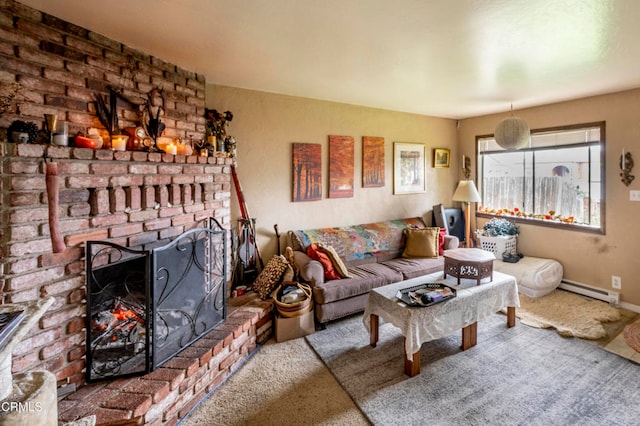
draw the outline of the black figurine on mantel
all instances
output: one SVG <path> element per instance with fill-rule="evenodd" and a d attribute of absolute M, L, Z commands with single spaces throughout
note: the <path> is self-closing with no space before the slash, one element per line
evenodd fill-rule
<path fill-rule="evenodd" d="M 161 136 L 165 128 L 165 124 L 161 122 L 161 118 L 164 114 L 164 107 L 165 101 L 163 96 L 162 89 L 154 88 L 149 92 L 145 101 L 143 113 L 143 118 L 142 122 L 145 130 L 152 140 L 154 144 L 149 144 L 145 146 L 145 151 L 164 153 L 164 151 L 158 147 L 158 137 Z"/>

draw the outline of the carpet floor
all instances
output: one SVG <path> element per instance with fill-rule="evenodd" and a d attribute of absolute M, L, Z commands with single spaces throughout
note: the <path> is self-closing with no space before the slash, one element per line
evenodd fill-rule
<path fill-rule="evenodd" d="M 226 381 L 198 406 L 181 422 L 181 426 L 237 426 L 241 425 L 256 426 L 317 425 L 368 425 L 369 423 L 344 390 L 302 337 L 277 344 L 272 338 L 265 344 Z"/>
<path fill-rule="evenodd" d="M 307 337 L 308 341 L 370 421 L 376 425 L 412 424 L 449 425 L 483 425 L 490 424 L 513 425 L 637 425 L 640 418 L 640 407 L 637 403 L 640 393 L 637 382 L 640 366 L 614 355 L 580 339 L 562 337 L 556 333 L 521 325 L 507 330 L 504 316 L 496 315 L 478 323 L 478 345 L 466 351 L 459 351 L 460 332 L 423 345 L 421 352 L 422 371 L 420 375 L 410 378 L 403 374 L 403 338 L 395 327 L 385 324 L 380 327 L 380 341 L 377 348 L 371 348 L 361 318 L 355 318 Z"/>
<path fill-rule="evenodd" d="M 405 401 L 399 414 L 404 421 L 408 412 L 420 413 L 415 420 L 405 424 L 439 424 L 425 419 L 428 412 L 449 411 L 451 395 L 469 394 L 471 406 L 496 405 L 497 419 L 505 419 L 501 411 L 521 410 L 517 404 L 506 407 L 494 403 L 493 395 L 499 395 L 497 401 L 504 403 L 501 395 L 506 393 L 523 394 L 516 388 L 529 388 L 537 396 L 524 404 L 539 406 L 547 398 L 553 406 L 553 394 L 542 385 L 526 386 L 511 383 L 500 386 L 476 384 L 467 387 L 466 382 L 453 389 L 448 385 L 441 389 L 431 382 L 429 394 L 436 397 L 426 406 L 422 400 L 411 399 L 414 392 L 410 383 L 424 381 L 433 365 L 444 373 L 452 369 L 461 371 L 473 378 L 486 365 L 494 365 L 492 352 L 500 353 L 499 345 L 491 345 L 491 334 L 501 335 L 505 333 L 519 334 L 529 328 L 520 323 L 513 329 L 505 329 L 504 317 L 499 316 L 493 332 L 486 321 L 479 322 L 478 346 L 465 352 L 459 352 L 460 332 L 447 338 L 425 344 L 422 350 L 423 373 L 416 378 L 410 379 L 402 374 L 402 348 L 395 343 L 399 336 L 390 325 L 382 325 L 381 330 L 390 341 L 381 341 L 376 350 L 368 347 L 368 337 L 361 321 L 361 314 L 330 323 L 327 329 L 308 336 L 311 341 L 331 341 L 321 345 L 332 350 L 321 360 L 304 338 L 276 344 L 272 339 L 264 345 L 243 365 L 182 421 L 181 426 L 252 425 L 366 425 L 371 422 L 381 425 L 400 424 L 399 420 L 385 415 L 385 411 L 396 413 L 395 404 L 376 396 L 386 388 L 402 393 Z M 515 354 L 501 360 L 504 365 L 522 367 L 519 351 L 540 353 L 543 369 L 550 371 L 546 376 L 569 387 L 581 385 L 581 380 L 574 377 L 565 377 L 563 367 L 569 354 L 560 348 L 579 339 L 561 337 L 551 330 L 536 330 L 540 337 L 516 346 L 501 345 Z M 637 314 L 620 310 L 624 313 L 621 321 L 604 324 L 609 337 L 588 341 L 593 352 L 601 352 L 597 346 L 604 346 L 620 332 L 626 323 L 636 320 Z M 615 406 L 630 404 L 620 411 L 635 422 L 618 424 L 638 424 L 637 381 L 621 392 L 622 400 Z M 608 400 L 614 391 L 605 385 L 597 384 L 594 390 L 585 392 L 588 397 L 597 399 L 602 392 Z M 360 357 L 365 352 L 378 355 L 390 352 L 383 363 L 373 366 Z M 343 388 L 336 379 L 348 373 L 360 385 L 354 389 Z M 616 386 L 621 373 L 607 370 L 599 379 Z M 472 359 L 467 367 L 455 368 L 456 362 L 482 349 L 482 356 Z M 458 424 L 488 424 L 497 422 L 469 417 L 461 420 Z M 575 362 L 588 366 L 594 363 L 593 358 L 576 355 Z M 511 375 L 526 380 L 530 373 L 516 369 L 509 369 Z M 542 347 L 537 343 L 546 337 L 553 340 L 552 348 Z M 333 339 L 349 342 L 342 350 L 332 344 Z M 592 422 L 605 426 L 613 423 L 615 418 L 599 422 L 597 415 Z M 637 377 L 640 367 L 636 366 L 625 376 Z M 584 402 L 578 397 L 574 410 L 582 411 Z M 369 388 L 370 376 L 377 377 L 378 386 Z M 524 424 L 543 424 L 534 419 L 527 419 Z M 600 371 L 596 363 L 596 368 L 588 371 Z M 519 424 L 515 421 L 502 424 Z M 552 420 L 553 425 L 563 424 Z M 587 417 L 590 409 L 583 411 Z"/>

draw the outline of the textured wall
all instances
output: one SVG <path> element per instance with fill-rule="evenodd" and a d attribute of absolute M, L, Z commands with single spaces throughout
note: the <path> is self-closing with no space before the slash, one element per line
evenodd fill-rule
<path fill-rule="evenodd" d="M 263 248 L 263 256 L 267 258 L 277 250 L 273 225 L 278 223 L 281 234 L 291 229 L 304 229 L 364 223 L 408 217 L 425 216 L 430 220 L 433 205 L 441 203 L 451 207 L 451 197 L 461 176 L 461 158 L 456 147 L 456 124 L 454 120 L 274 94 L 215 85 L 207 85 L 207 106 L 221 111 L 230 110 L 235 114 L 227 132 L 236 137 L 238 152 L 238 172 L 250 212 L 257 220 L 258 241 Z M 292 146 L 294 142 L 318 143 L 322 146 L 323 197 L 320 201 L 292 202 Z M 426 149 L 426 193 L 393 195 L 393 146 L 394 142 L 408 142 L 424 144 Z M 354 196 L 349 198 L 328 198 L 328 135 L 352 136 L 355 142 L 354 175 Z M 362 136 L 384 137 L 385 186 L 376 188 L 362 187 Z M 450 148 L 452 157 L 451 168 L 433 168 L 433 148 Z M 237 209 L 232 211 L 232 217 L 238 217 Z"/>
<path fill-rule="evenodd" d="M 40 128 L 44 127 L 44 114 L 56 114 L 58 119 L 69 121 L 69 133 L 73 135 L 90 127 L 101 128 L 106 138 L 107 134 L 95 114 L 94 94 L 108 95 L 108 87 L 113 87 L 135 104 L 141 104 L 153 88 L 161 89 L 165 98 L 164 135 L 167 139 L 192 135 L 196 138 L 203 137 L 205 129 L 204 111 L 205 81 L 203 76 L 183 69 L 90 31 L 13 1 L 3 0 L 4 7 L 0 8 L 0 83 L 18 83 L 22 86 L 16 112 L 0 117 L 0 128 L 6 128 L 15 119 L 35 122 Z M 121 128 L 135 125 L 141 118 L 136 107 L 120 100 L 118 114 Z"/>
<path fill-rule="evenodd" d="M 31 301 L 45 295 L 54 296 L 55 302 L 14 355 L 14 371 L 27 371 L 40 368 L 54 372 L 59 384 L 83 382 L 85 309 L 84 240 L 106 240 L 134 248 L 148 248 L 195 226 L 198 221 L 214 216 L 227 228 L 230 223 L 230 159 L 190 157 L 140 152 L 118 152 L 27 144 L 0 143 L 0 303 Z M 0 0 L 0 83 L 21 83 L 16 110 L 0 117 L 0 129 L 16 119 L 35 122 L 42 128 L 45 113 L 56 114 L 60 120 L 69 120 L 71 134 L 101 125 L 95 115 L 93 93 L 105 94 L 108 86 L 118 88 L 127 98 L 141 100 L 155 87 L 162 89 L 165 97 L 166 137 L 195 135 L 199 139 L 204 133 L 204 78 L 92 32 L 10 0 Z M 60 178 L 60 227 L 67 249 L 54 255 L 51 249 L 43 156 L 46 149 L 48 157 L 57 162 Z M 133 125 L 138 117 L 135 110 L 121 103 L 121 126 Z"/>
<path fill-rule="evenodd" d="M 621 182 L 619 164 L 622 148 L 636 156 L 640 155 L 640 89 L 622 92 L 516 111 L 516 115 L 526 120 L 532 129 L 537 129 L 575 124 L 606 121 L 605 163 L 606 167 L 606 186 L 603 198 L 606 204 L 606 235 L 600 235 L 525 224 L 520 225 L 521 232 L 518 241 L 518 249 L 526 255 L 556 259 L 564 266 L 564 278 L 571 280 L 611 290 L 611 274 L 622 277 L 621 301 L 635 305 L 634 309 L 640 309 L 640 284 L 638 280 L 640 269 L 637 253 L 640 228 L 637 218 L 640 213 L 640 203 L 629 201 L 629 190 L 640 190 L 640 182 L 637 177 L 628 188 Z M 509 114 L 506 113 L 461 120 L 459 141 L 462 151 L 473 159 L 472 169 L 475 176 L 475 135 L 492 134 L 498 122 Z M 479 219 L 480 227 L 486 219 Z"/>

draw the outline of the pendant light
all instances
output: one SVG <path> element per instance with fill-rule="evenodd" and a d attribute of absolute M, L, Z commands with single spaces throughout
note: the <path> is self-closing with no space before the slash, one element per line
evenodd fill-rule
<path fill-rule="evenodd" d="M 494 136 L 498 145 L 508 150 L 517 150 L 529 145 L 531 140 L 530 130 L 528 124 L 523 119 L 513 116 L 507 117 L 498 124 L 495 130 Z M 512 105 L 510 110 L 513 110 Z"/>

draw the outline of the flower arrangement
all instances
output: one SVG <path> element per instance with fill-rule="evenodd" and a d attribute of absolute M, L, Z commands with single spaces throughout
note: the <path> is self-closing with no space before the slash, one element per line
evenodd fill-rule
<path fill-rule="evenodd" d="M 519 234 L 519 229 L 514 223 L 502 218 L 492 218 L 489 222 L 485 223 L 482 230 L 482 235 L 494 237 L 499 236 L 510 236 Z"/>
<path fill-rule="evenodd" d="M 226 136 L 226 127 L 233 118 L 233 114 L 229 111 L 225 111 L 224 113 L 220 113 L 214 109 L 205 109 L 205 116 L 206 122 L 207 136 L 215 136 L 217 140 L 224 140 Z"/>

